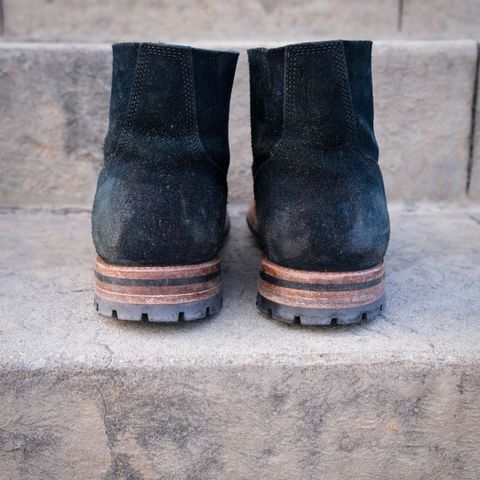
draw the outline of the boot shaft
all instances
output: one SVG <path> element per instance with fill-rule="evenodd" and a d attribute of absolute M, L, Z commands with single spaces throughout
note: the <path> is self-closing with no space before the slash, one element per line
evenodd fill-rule
<path fill-rule="evenodd" d="M 110 124 L 105 143 L 105 164 L 100 174 L 92 214 L 92 230 L 95 247 L 100 257 L 109 264 L 143 266 L 188 265 L 211 261 L 222 244 L 225 229 L 227 194 L 226 174 L 229 162 L 228 135 L 228 119 L 230 95 L 238 53 L 202 50 L 171 45 L 127 43 L 113 46 L 113 71 L 110 116 Z"/>
<path fill-rule="evenodd" d="M 367 157 L 378 161 L 378 149 L 373 130 L 373 102 L 371 68 L 371 41 L 330 41 L 326 42 L 299 44 L 273 49 L 253 49 L 248 51 L 251 82 L 251 101 L 252 139 L 255 171 L 264 160 L 270 157 L 274 146 L 282 139 L 302 143 L 321 151 L 344 149 L 358 149 Z"/>
<path fill-rule="evenodd" d="M 371 66 L 371 42 L 330 41 L 293 45 L 269 50 L 263 49 L 250 50 L 252 136 L 254 185 L 258 234 L 268 260 L 285 267 L 307 271 L 326 272 L 356 271 L 375 267 L 382 261 L 389 240 L 389 222 L 382 177 L 378 163 L 378 149 L 373 130 L 373 104 Z"/>
<path fill-rule="evenodd" d="M 109 128 L 104 147 L 106 162 L 119 156 L 140 157 L 142 161 L 157 161 L 160 153 L 167 157 L 169 151 L 183 150 L 183 155 L 207 156 L 224 171 L 228 169 L 229 159 L 228 136 L 228 122 L 230 95 L 238 54 L 233 52 L 225 52 L 195 49 L 189 47 L 144 43 L 125 43 L 113 45 L 113 69 Z"/>

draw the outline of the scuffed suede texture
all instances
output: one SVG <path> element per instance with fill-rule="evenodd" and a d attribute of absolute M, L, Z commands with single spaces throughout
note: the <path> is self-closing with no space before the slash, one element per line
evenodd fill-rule
<path fill-rule="evenodd" d="M 97 252 L 107 263 L 123 265 L 154 266 L 183 265 L 200 263 L 213 259 L 223 240 L 226 215 L 227 189 L 226 178 L 229 162 L 228 135 L 228 122 L 230 95 L 238 54 L 233 52 L 222 52 L 192 49 L 187 47 L 158 44 L 129 44 L 113 45 L 113 73 L 109 131 L 104 145 L 105 163 L 99 177 L 92 215 L 92 235 Z"/>
<path fill-rule="evenodd" d="M 268 159 L 275 144 L 279 141 L 283 134 L 284 96 L 284 49 L 253 49 L 248 51 L 250 76 L 250 95 L 253 161 L 253 170 L 254 174 L 263 161 Z"/>
<path fill-rule="evenodd" d="M 373 103 L 371 69 L 371 42 L 332 41 L 292 45 L 272 50 L 254 49 L 248 51 L 251 76 L 251 101 L 254 189 L 258 220 L 258 234 L 266 255 L 272 261 L 286 267 L 311 271 L 355 271 L 372 267 L 383 261 L 389 238 L 389 220 L 382 177 L 378 164 L 378 149 L 373 130 Z"/>

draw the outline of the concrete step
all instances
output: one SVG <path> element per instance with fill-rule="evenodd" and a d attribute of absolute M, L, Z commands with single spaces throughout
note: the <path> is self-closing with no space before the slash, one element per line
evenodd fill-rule
<path fill-rule="evenodd" d="M 0 163 L 2 170 L 0 181 L 0 204 L 17 206 L 49 204 L 87 206 L 91 204 L 102 159 L 101 147 L 106 133 L 111 76 L 111 53 L 108 45 L 34 44 L 0 44 Z M 477 73 L 477 44 L 473 41 L 438 41 L 434 42 L 375 42 L 373 64 L 376 117 L 376 130 L 389 199 L 411 202 L 426 200 L 439 201 L 480 199 L 480 148 L 472 149 L 472 115 L 475 81 Z M 242 50 L 232 96 L 230 135 L 231 151 L 230 194 L 233 199 L 246 199 L 251 195 L 252 185 L 250 170 L 251 164 L 248 71 L 246 56 Z M 207 47 L 241 48 L 235 44 L 200 44 Z M 468 197 L 465 188 L 471 171 L 470 189 Z M 480 145 L 480 128 L 475 139 Z"/>
<path fill-rule="evenodd" d="M 477 479 L 480 474 L 480 458 L 477 454 L 480 434 L 480 330 L 478 326 L 480 306 L 480 207 L 459 208 L 422 205 L 412 209 L 392 205 L 392 239 L 387 260 L 388 309 L 374 321 L 350 327 L 318 328 L 290 327 L 260 315 L 254 306 L 259 252 L 244 223 L 245 205 L 231 205 L 232 229 L 221 255 L 225 282 L 225 304 L 221 314 L 200 323 L 166 326 L 126 323 L 98 316 L 93 309 L 93 256 L 89 213 L 67 209 L 0 210 L 0 319 L 0 477 L 11 480 L 81 479 L 321 479 Z"/>
<path fill-rule="evenodd" d="M 5 38 L 9 40 L 99 42 L 142 40 L 177 42 L 199 40 L 243 40 L 247 38 L 262 40 L 328 38 L 368 38 L 379 39 L 402 38 L 430 39 L 435 38 L 480 38 L 480 3 L 476 0 L 430 0 L 301 0 L 293 2 L 286 0 L 185 0 L 166 2 L 155 0 L 128 0 L 99 2 L 95 0 L 36 0 L 34 9 L 31 0 L 3 0 Z"/>

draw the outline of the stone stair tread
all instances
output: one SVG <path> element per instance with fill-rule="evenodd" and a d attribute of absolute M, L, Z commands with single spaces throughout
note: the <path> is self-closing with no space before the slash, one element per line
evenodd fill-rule
<path fill-rule="evenodd" d="M 0 298 L 0 369 L 70 369 L 83 366 L 97 370 L 120 368 L 167 368 L 181 365 L 196 368 L 251 364 L 273 365 L 348 364 L 412 362 L 416 364 L 459 363 L 478 363 L 480 356 L 480 331 L 478 324 L 480 305 L 480 251 L 477 244 L 480 234 L 480 206 L 443 205 L 392 206 L 392 240 L 386 261 L 388 306 L 386 312 L 373 321 L 350 327 L 318 328 L 290 327 L 260 315 L 255 306 L 257 267 L 260 253 L 245 224 L 246 205 L 235 203 L 229 206 L 233 227 L 221 254 L 225 288 L 224 308 L 221 313 L 203 322 L 166 326 L 125 322 L 101 317 L 94 311 L 92 284 L 94 252 L 90 237 L 90 217 L 88 211 L 64 208 L 4 209 L 0 210 L 0 273 L 2 294 Z"/>

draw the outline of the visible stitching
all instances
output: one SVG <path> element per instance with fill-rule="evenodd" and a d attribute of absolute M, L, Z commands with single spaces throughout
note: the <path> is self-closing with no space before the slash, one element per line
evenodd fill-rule
<path fill-rule="evenodd" d="M 177 48 L 160 45 L 143 44 L 139 47 L 137 68 L 131 97 L 128 108 L 127 119 L 116 148 L 114 154 L 105 161 L 105 165 L 109 165 L 119 157 L 124 151 L 128 139 L 131 135 L 133 128 L 135 115 L 138 113 L 138 106 L 143 88 L 147 68 L 146 53 L 150 53 L 166 57 L 179 58 L 182 72 L 183 84 L 187 102 L 186 108 L 187 124 L 187 137 L 190 145 L 197 160 L 202 160 L 202 153 L 206 157 L 207 161 L 217 168 L 223 173 L 227 173 L 222 168 L 213 161 L 198 140 L 197 127 L 193 118 L 194 102 L 193 81 L 191 71 L 188 65 L 186 57 L 192 50 L 178 50 Z"/>
<path fill-rule="evenodd" d="M 352 153 L 366 165 L 368 169 L 375 168 L 378 162 L 373 161 L 375 165 L 372 164 L 372 159 L 365 155 L 361 151 L 358 145 L 357 130 L 357 125 L 354 117 L 351 96 L 347 83 L 347 76 L 343 52 L 340 44 L 335 43 L 324 45 L 298 46 L 290 47 L 290 53 L 293 61 L 288 63 L 287 78 L 287 88 L 286 92 L 287 98 L 287 113 L 293 116 L 294 108 L 294 103 L 290 97 L 295 85 L 296 79 L 296 56 L 301 55 L 319 52 L 333 52 L 335 59 L 335 66 L 342 93 L 343 108 L 347 119 L 347 145 L 352 149 Z M 288 130 L 285 139 L 289 139 L 292 135 Z M 278 145 L 284 140 L 283 136 Z"/>
<path fill-rule="evenodd" d="M 228 173 L 214 161 L 213 161 L 200 140 L 198 126 L 196 120 L 196 111 L 194 99 L 194 82 L 192 70 L 187 63 L 187 55 L 191 55 L 192 50 L 187 50 L 182 57 L 182 75 L 184 79 L 185 90 L 187 95 L 187 120 L 189 124 L 189 129 L 190 131 L 188 136 L 189 142 L 198 161 L 202 161 L 204 156 L 207 161 L 224 174 Z"/>
<path fill-rule="evenodd" d="M 142 89 L 144 75 L 145 77 L 146 67 L 143 51 L 144 51 L 143 45 L 140 45 L 137 55 L 137 62 L 134 83 L 127 111 L 127 118 L 120 134 L 120 137 L 114 152 L 112 156 L 105 161 L 106 166 L 110 164 L 118 158 L 124 150 L 127 139 L 130 135 L 133 128 L 133 124 L 132 121 L 137 111 L 140 96 L 140 92 Z"/>
<path fill-rule="evenodd" d="M 137 63 L 133 88 L 128 108 L 126 121 L 121 133 L 116 149 L 112 156 L 105 161 L 105 165 L 108 165 L 119 158 L 119 157 L 125 150 L 126 144 L 132 133 L 134 123 L 133 121 L 138 112 L 138 107 L 143 89 L 145 77 L 147 69 L 146 53 L 148 52 L 169 57 L 179 57 L 181 52 L 172 47 L 147 44 L 141 44 L 139 47 Z"/>
<path fill-rule="evenodd" d="M 302 55 L 312 53 L 326 51 L 333 51 L 338 50 L 338 46 L 334 44 L 328 44 L 326 45 L 298 46 L 289 47 L 287 51 L 287 79 L 286 94 L 287 98 L 286 105 L 287 114 L 292 115 L 294 114 L 294 102 L 291 96 L 296 83 L 296 71 L 297 65 L 296 60 L 298 55 Z M 288 138 L 293 135 L 287 130 L 285 137 Z"/>
<path fill-rule="evenodd" d="M 347 117 L 348 127 L 348 131 L 347 142 L 351 142 L 353 144 L 357 142 L 356 122 L 353 115 L 353 105 L 351 101 L 351 93 L 348 88 L 347 81 L 347 74 L 345 64 L 343 60 L 344 56 L 340 50 L 340 46 L 336 49 L 335 53 L 337 73 L 341 85 L 344 108 Z"/>
<path fill-rule="evenodd" d="M 335 53 L 335 66 L 340 83 L 344 111 L 347 117 L 347 147 L 351 148 L 351 153 L 355 158 L 359 160 L 371 171 L 378 169 L 378 162 L 363 154 L 358 145 L 356 121 L 353 114 L 353 110 L 350 93 L 347 87 L 347 76 L 345 66 L 343 59 L 343 51 L 340 44 L 336 43 L 330 44 L 286 47 L 287 75 L 287 79 L 285 89 L 286 100 L 285 105 L 286 116 L 292 116 L 294 112 L 294 98 L 291 98 L 295 83 L 296 70 L 297 66 L 296 61 L 296 57 L 300 55 L 326 51 Z M 289 140 L 294 136 L 289 130 L 286 117 L 284 119 L 283 131 L 282 136 L 279 140 L 272 148 L 272 152 L 279 149 Z M 254 177 L 256 178 L 263 166 L 271 161 L 267 160 L 260 165 Z"/>
<path fill-rule="evenodd" d="M 147 61 L 146 53 L 156 54 L 166 57 L 176 58 L 180 59 L 184 90 L 186 96 L 187 138 L 197 160 L 202 160 L 202 153 L 210 163 L 220 170 L 222 173 L 226 173 L 222 168 L 213 161 L 200 143 L 198 137 L 197 127 L 193 117 L 194 103 L 193 81 L 191 71 L 187 62 L 191 50 L 178 50 L 178 48 L 159 45 L 146 44 L 142 44 L 139 48 L 137 70 L 135 76 L 134 85 L 128 111 L 124 129 L 122 132 L 115 153 L 104 163 L 107 165 L 111 163 L 119 157 L 124 151 L 127 142 L 131 135 L 134 123 L 134 119 L 138 112 L 138 107 L 142 92 L 147 68 Z"/>
<path fill-rule="evenodd" d="M 197 158 L 200 159 L 200 150 L 198 145 L 198 141 L 195 129 L 194 121 L 193 116 L 193 81 L 190 70 L 187 64 L 187 60 L 183 54 L 181 60 L 182 76 L 184 81 L 184 85 L 185 93 L 187 97 L 187 108 L 188 140 Z"/>
<path fill-rule="evenodd" d="M 356 123 L 353 117 L 352 106 L 350 100 L 350 95 L 347 88 L 346 75 L 344 67 L 343 57 L 340 45 L 336 44 L 331 44 L 327 45 L 318 45 L 308 46 L 292 47 L 293 73 L 292 71 L 293 83 L 295 85 L 296 59 L 296 55 L 303 55 L 312 53 L 329 51 L 334 53 L 335 61 L 335 66 L 342 93 L 342 99 L 344 110 L 347 120 L 348 127 L 347 136 L 347 142 L 353 142 L 356 137 Z M 290 113 L 294 112 L 292 108 L 289 112 Z"/>
<path fill-rule="evenodd" d="M 121 138 L 120 147 L 119 151 L 121 152 L 125 145 L 127 138 L 131 133 L 133 128 L 133 120 L 137 113 L 140 98 L 140 94 L 143 89 L 144 81 L 146 70 L 146 64 L 144 52 L 141 45 L 139 48 L 139 63 L 137 67 L 132 95 L 127 115 L 127 118 L 124 131 Z"/>

